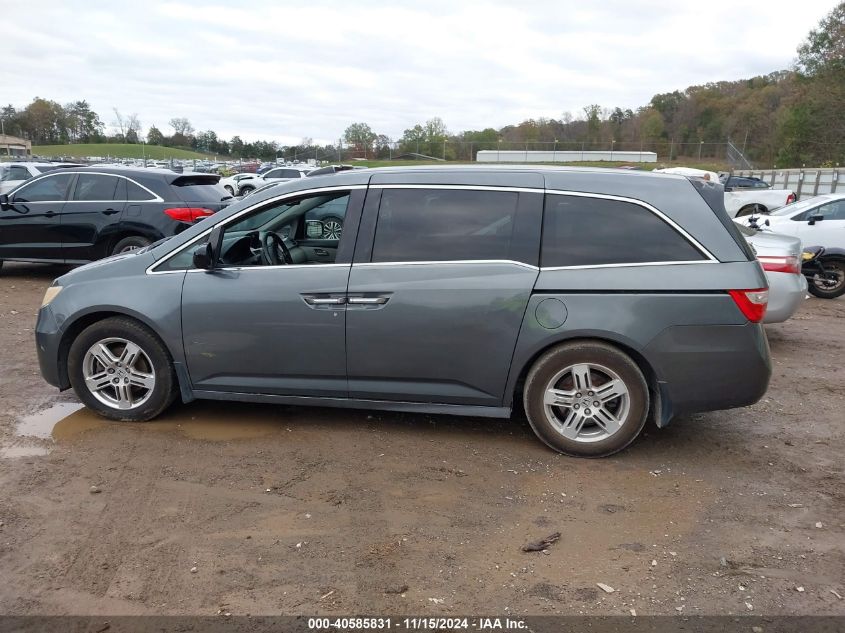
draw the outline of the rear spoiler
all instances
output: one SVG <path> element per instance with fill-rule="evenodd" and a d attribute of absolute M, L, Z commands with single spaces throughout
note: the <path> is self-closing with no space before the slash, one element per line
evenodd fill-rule
<path fill-rule="evenodd" d="M 194 173 L 180 174 L 174 173 L 172 178 L 168 178 L 170 184 L 176 186 L 185 186 L 211 184 L 217 184 L 221 178 L 221 176 L 217 174 Z"/>

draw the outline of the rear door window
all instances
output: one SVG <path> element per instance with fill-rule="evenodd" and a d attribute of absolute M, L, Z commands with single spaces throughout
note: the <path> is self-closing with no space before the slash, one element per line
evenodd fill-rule
<path fill-rule="evenodd" d="M 372 262 L 456 261 L 477 260 L 504 260 L 515 259 L 511 252 L 517 211 L 518 193 L 512 192 L 465 190 L 411 189 L 385 189 L 382 193 L 372 254 Z"/>
<path fill-rule="evenodd" d="M 97 174 L 80 174 L 74 191 L 73 200 L 78 201 L 111 201 L 116 199 L 116 192 L 120 179 L 114 176 L 110 176 Z"/>
<path fill-rule="evenodd" d="M 652 211 L 638 204 L 610 199 L 551 194 L 546 196 L 542 237 L 541 267 L 592 266 L 697 261 L 706 259 L 703 254 L 678 231 Z"/>

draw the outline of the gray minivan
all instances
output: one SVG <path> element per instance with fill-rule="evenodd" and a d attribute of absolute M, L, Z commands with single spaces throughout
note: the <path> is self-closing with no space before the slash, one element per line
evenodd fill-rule
<path fill-rule="evenodd" d="M 156 417 L 175 400 L 213 399 L 362 408 L 508 418 L 520 403 L 540 440 L 568 455 L 603 456 L 623 449 L 635 439 L 648 419 L 664 427 L 673 416 L 754 404 L 766 390 L 771 370 L 767 340 L 760 324 L 767 302 L 766 280 L 758 262 L 722 206 L 722 185 L 681 176 L 611 170 L 537 167 L 440 166 L 357 170 L 284 183 L 243 200 L 171 238 L 141 250 L 83 266 L 57 279 L 46 293 L 35 333 L 44 379 L 63 390 L 72 386 L 85 405 L 114 420 L 141 421 Z M 342 222 L 342 231 L 327 232 L 321 224 L 326 215 Z"/>

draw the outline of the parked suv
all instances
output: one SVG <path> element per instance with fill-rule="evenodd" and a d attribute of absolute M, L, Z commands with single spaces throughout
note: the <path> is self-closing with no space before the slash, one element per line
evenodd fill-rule
<path fill-rule="evenodd" d="M 569 455 L 604 456 L 625 448 L 637 437 L 649 417 L 661 428 L 674 416 L 752 404 L 765 392 L 771 371 L 768 346 L 761 324 L 767 301 L 766 281 L 759 263 L 721 206 L 722 186 L 680 176 L 606 170 L 486 166 L 357 170 L 288 182 L 247 198 L 154 247 L 70 272 L 48 288 L 36 326 L 37 350 L 44 379 L 63 390 L 72 386 L 85 405 L 114 420 L 143 421 L 159 416 L 178 396 L 185 402 L 198 398 L 506 417 L 521 405 L 540 440 Z M 314 220 L 328 207 L 343 216 L 340 239 L 327 239 Z"/>
<path fill-rule="evenodd" d="M 0 265 L 7 260 L 79 264 L 146 246 L 162 238 L 175 235 L 227 205 L 231 197 L 218 183 L 219 176 L 206 174 L 178 174 L 169 170 L 123 168 L 119 167 L 89 167 L 57 170 L 30 180 L 7 194 L 0 194 Z"/>

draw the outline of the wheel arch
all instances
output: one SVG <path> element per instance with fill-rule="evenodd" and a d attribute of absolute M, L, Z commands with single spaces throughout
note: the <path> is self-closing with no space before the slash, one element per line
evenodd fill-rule
<path fill-rule="evenodd" d="M 141 324 L 153 334 L 167 352 L 174 367 L 183 401 L 193 400 L 192 389 L 188 373 L 183 363 L 176 361 L 180 356 L 174 352 L 152 323 L 142 315 L 129 311 L 123 311 L 112 309 L 96 308 L 78 315 L 68 324 L 64 325 L 59 345 L 57 358 L 58 366 L 59 388 L 63 390 L 71 386 L 68 371 L 68 360 L 69 352 L 74 340 L 88 327 L 105 319 L 118 317 L 135 321 Z"/>
<path fill-rule="evenodd" d="M 146 230 L 139 228 L 134 228 L 122 227 L 111 233 L 103 236 L 101 243 L 104 248 L 104 257 L 110 256 L 115 247 L 121 240 L 131 237 L 139 237 L 154 242 L 164 237 L 159 233 L 152 230 Z"/>
<path fill-rule="evenodd" d="M 649 411 L 646 420 L 653 420 L 658 427 L 666 426 L 671 414 L 657 374 L 652 364 L 638 348 L 631 342 L 610 332 L 573 332 L 544 342 L 534 350 L 526 361 L 521 365 L 514 381 L 506 394 L 505 406 L 513 407 L 518 403 L 522 403 L 522 393 L 527 375 L 540 357 L 551 349 L 567 343 L 600 343 L 613 346 L 630 357 L 644 375 L 649 392 Z"/>

